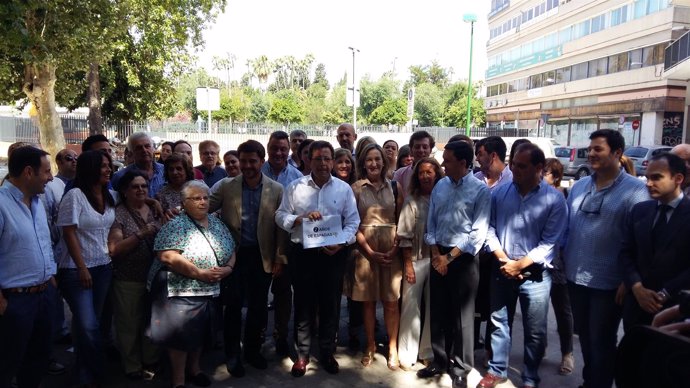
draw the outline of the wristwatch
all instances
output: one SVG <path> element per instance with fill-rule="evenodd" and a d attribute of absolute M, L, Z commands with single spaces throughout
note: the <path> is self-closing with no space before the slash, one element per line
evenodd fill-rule
<path fill-rule="evenodd" d="M 446 255 L 446 256 L 448 263 L 452 262 L 456 257 L 452 256 L 450 252 L 449 251 Z"/>

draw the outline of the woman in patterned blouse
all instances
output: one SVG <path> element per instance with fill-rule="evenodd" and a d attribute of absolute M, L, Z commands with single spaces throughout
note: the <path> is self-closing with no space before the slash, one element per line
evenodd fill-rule
<path fill-rule="evenodd" d="M 220 295 L 220 281 L 232 273 L 235 262 L 235 243 L 228 229 L 217 217 L 208 217 L 209 202 L 208 188 L 203 181 L 192 181 L 186 182 L 181 191 L 183 213 L 163 226 L 156 238 L 154 248 L 158 256 L 151 271 L 154 277 L 151 291 L 154 296 L 151 323 L 151 338 L 157 343 L 168 348 L 172 369 L 172 387 L 184 387 L 185 369 L 190 374 L 189 378 L 195 386 L 207 386 L 211 384 L 209 377 L 200 371 L 199 361 L 204 335 L 210 330 L 212 299 Z"/>
<path fill-rule="evenodd" d="M 164 176 L 167 183 L 156 195 L 156 199 L 160 202 L 164 212 L 171 218 L 179 213 L 181 202 L 181 191 L 182 187 L 185 183 L 194 179 L 194 174 L 192 166 L 188 158 L 182 154 L 176 153 L 169 156 L 164 163 Z"/>
<path fill-rule="evenodd" d="M 128 378 L 135 380 L 152 378 L 158 359 L 158 349 L 144 336 L 150 305 L 147 298 L 146 281 L 153 257 L 153 243 L 156 235 L 161 226 L 161 221 L 157 216 L 153 207 L 145 203 L 148 196 L 148 181 L 144 174 L 136 170 L 130 170 L 124 174 L 118 182 L 117 190 L 122 201 L 115 209 L 115 221 L 112 226 L 108 238 L 108 246 L 113 262 L 112 296 L 114 311 L 113 315 L 117 341 L 124 370 Z"/>

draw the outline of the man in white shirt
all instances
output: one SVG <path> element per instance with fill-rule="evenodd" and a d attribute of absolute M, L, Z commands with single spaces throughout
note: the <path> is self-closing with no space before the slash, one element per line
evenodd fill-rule
<path fill-rule="evenodd" d="M 339 366 L 333 355 L 336 348 L 336 338 L 342 289 L 342 283 L 346 260 L 346 251 L 344 247 L 355 242 L 355 236 L 360 220 L 353 194 L 348 184 L 331 176 L 334 160 L 334 151 L 330 143 L 323 141 L 316 141 L 311 144 L 309 152 L 312 173 L 292 182 L 285 188 L 281 205 L 276 214 L 276 223 L 290 234 L 291 243 L 288 252 L 288 261 L 294 292 L 296 344 L 298 356 L 291 372 L 294 377 L 304 376 L 308 364 L 312 333 L 311 325 L 318 310 L 319 323 L 318 334 L 320 353 L 320 363 L 326 371 L 332 374 L 338 373 Z M 307 218 L 313 221 L 320 220 L 328 216 L 337 216 L 341 219 L 342 235 L 337 244 L 317 248 L 305 249 L 303 243 L 303 220 Z"/>

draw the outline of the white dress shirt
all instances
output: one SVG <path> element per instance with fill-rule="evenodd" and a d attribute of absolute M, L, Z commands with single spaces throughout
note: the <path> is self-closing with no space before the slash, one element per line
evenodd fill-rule
<path fill-rule="evenodd" d="M 302 244 L 302 224 L 293 227 L 296 219 L 304 216 L 307 212 L 318 211 L 323 216 L 341 215 L 344 238 L 344 243 L 351 244 L 355 243 L 355 235 L 360 223 L 360 218 L 357 210 L 356 203 L 352 190 L 348 184 L 336 178 L 330 178 L 321 188 L 316 184 L 310 174 L 292 182 L 287 186 L 283 193 L 282 203 L 276 213 L 275 219 L 278 226 L 290 233 L 292 242 Z"/>

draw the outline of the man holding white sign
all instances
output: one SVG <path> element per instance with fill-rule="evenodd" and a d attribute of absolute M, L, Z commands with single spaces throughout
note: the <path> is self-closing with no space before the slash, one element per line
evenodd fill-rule
<path fill-rule="evenodd" d="M 294 290 L 295 325 L 297 358 L 291 372 L 294 377 L 304 376 L 309 360 L 309 352 L 311 341 L 311 323 L 317 310 L 319 315 L 319 333 L 320 363 L 326 371 L 332 374 L 338 373 L 339 366 L 333 355 L 335 351 L 342 285 L 346 257 L 344 247 L 355 242 L 355 236 L 360 220 L 351 188 L 344 182 L 331 176 L 334 160 L 334 151 L 329 142 L 316 141 L 308 148 L 312 173 L 292 182 L 285 188 L 281 205 L 276 214 L 276 224 L 291 234 L 291 246 L 288 252 L 289 268 Z"/>

